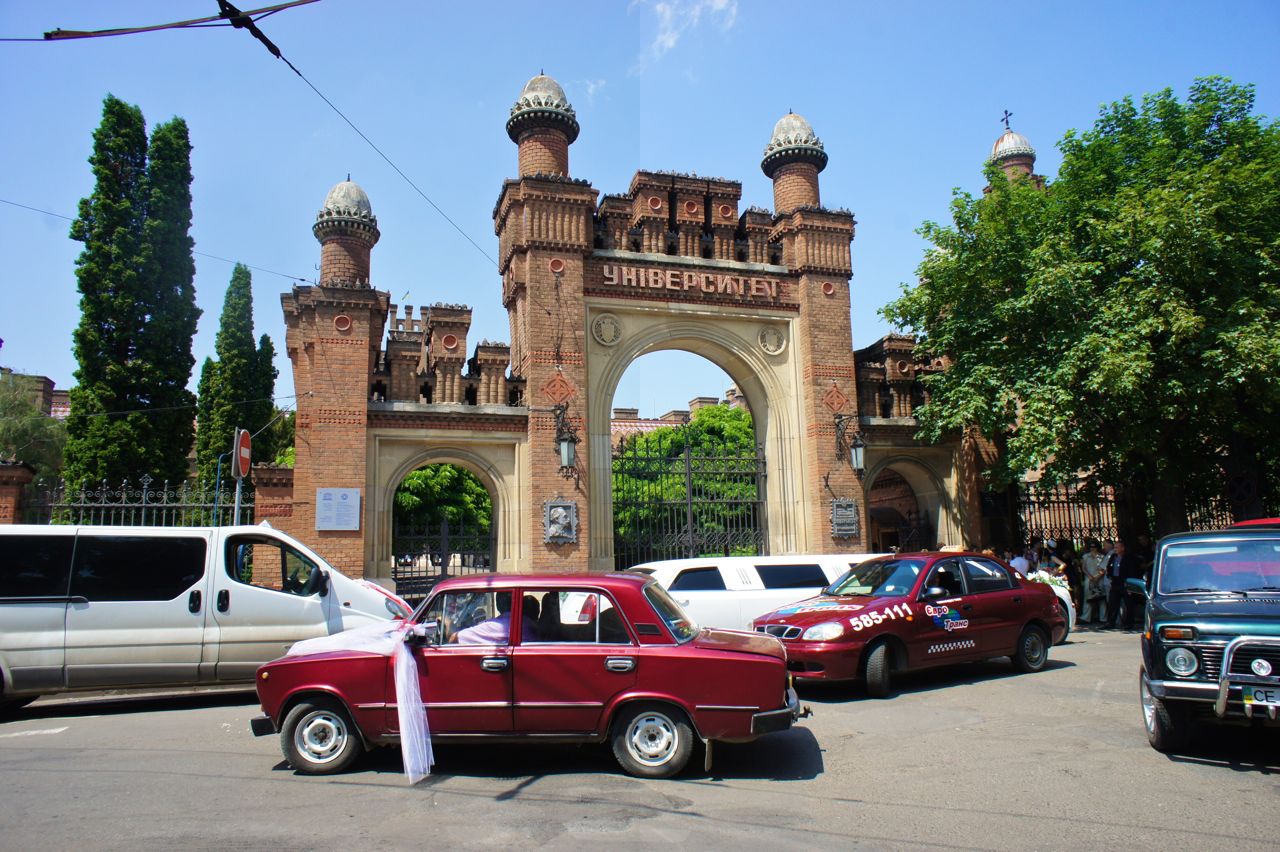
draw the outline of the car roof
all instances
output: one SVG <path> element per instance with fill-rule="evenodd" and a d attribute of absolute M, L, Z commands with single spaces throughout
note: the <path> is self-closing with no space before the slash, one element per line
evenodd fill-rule
<path fill-rule="evenodd" d="M 1237 524 L 1223 529 L 1202 531 L 1193 531 L 1170 534 L 1161 538 L 1159 544 L 1187 541 L 1207 541 L 1229 539 L 1254 538 L 1274 538 L 1280 530 L 1280 521 L 1273 525 L 1255 523 L 1249 524 Z"/>
<path fill-rule="evenodd" d="M 640 587 L 651 581 L 647 576 L 622 572 L 605 573 L 545 573 L 541 574 L 489 573 L 450 578 L 435 585 L 434 590 L 482 587 L 497 590 L 537 586 L 541 588 L 579 588 L 583 586 L 591 586 L 613 590 Z"/>
<path fill-rule="evenodd" d="M 1261 527 L 1280 528 L 1280 518 L 1261 518 L 1249 520 L 1240 521 L 1233 524 L 1231 528 L 1250 527 Z"/>

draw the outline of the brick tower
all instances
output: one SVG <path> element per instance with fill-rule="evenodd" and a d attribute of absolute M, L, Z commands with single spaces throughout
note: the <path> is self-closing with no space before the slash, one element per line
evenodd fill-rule
<path fill-rule="evenodd" d="M 790 112 L 777 122 L 761 163 L 762 170 L 773 182 L 775 209 L 770 242 L 782 244 L 782 262 L 797 278 L 799 310 L 795 340 L 803 370 L 801 378 L 800 415 L 804 424 L 803 462 L 805 469 L 802 500 L 809 529 L 815 531 L 812 540 L 818 550 L 856 550 L 865 538 L 832 538 L 832 513 L 823 509 L 834 500 L 855 500 L 862 519 L 858 529 L 866 530 L 865 501 L 861 483 L 850 466 L 835 459 L 839 431 L 843 453 L 857 428 L 858 410 L 854 368 L 850 355 L 852 338 L 850 312 L 851 243 L 855 224 L 850 212 L 821 207 L 818 176 L 829 160 L 811 125 L 801 116 Z"/>
<path fill-rule="evenodd" d="M 499 266 L 503 281 L 503 302 L 509 313 L 511 330 L 511 370 L 514 378 L 523 379 L 529 413 L 527 439 L 521 457 L 521 512 L 528 549 L 527 570 L 586 570 L 589 523 L 581 468 L 588 455 L 585 424 L 586 380 L 582 347 L 584 264 L 593 247 L 596 192 L 588 183 L 569 177 L 569 147 L 580 131 L 574 111 L 557 81 L 541 74 L 529 80 L 511 110 L 505 129 L 518 147 L 519 178 L 505 181 L 495 208 L 495 231 L 499 238 Z M 572 504 L 578 520 L 559 540 L 549 542 L 544 520 L 552 502 Z M 571 429 L 578 438 L 576 467 L 562 470 L 557 444 L 557 430 Z"/>
<path fill-rule="evenodd" d="M 364 573 L 367 401 L 388 314 L 389 294 L 370 287 L 370 254 L 380 235 L 367 193 L 348 179 L 330 189 L 312 229 L 321 246 L 321 270 L 317 286 L 297 286 L 281 297 L 286 323 L 286 347 L 294 369 L 297 409 L 293 515 L 277 524 L 316 546 L 317 551 L 343 572 L 359 577 Z M 317 525 L 317 499 L 333 499 L 334 493 L 320 489 L 354 489 L 361 504 L 355 515 L 356 529 L 324 529 Z M 345 492 L 348 505 L 353 492 Z"/>

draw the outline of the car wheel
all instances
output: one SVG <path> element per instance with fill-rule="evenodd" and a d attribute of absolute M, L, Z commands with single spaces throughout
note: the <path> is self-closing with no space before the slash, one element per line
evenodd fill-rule
<path fill-rule="evenodd" d="M 1037 672 L 1043 669 L 1048 660 L 1049 640 L 1044 630 L 1036 625 L 1029 625 L 1024 628 L 1019 638 L 1012 660 L 1018 670 L 1028 673 Z"/>
<path fill-rule="evenodd" d="M 284 757 L 294 769 L 303 774 L 331 774 L 343 771 L 363 752 L 363 743 L 343 707 L 332 699 L 319 698 L 298 704 L 287 715 L 281 730 L 281 746 Z"/>
<path fill-rule="evenodd" d="M 1063 619 L 1065 627 L 1063 636 L 1057 644 L 1064 644 L 1070 633 L 1070 614 L 1067 606 L 1065 602 L 1059 599 L 1057 603 Z"/>
<path fill-rule="evenodd" d="M 612 746 L 615 757 L 625 771 L 634 776 L 650 778 L 665 778 L 679 773 L 686 765 L 692 752 L 694 736 L 693 731 L 683 713 L 673 707 L 658 705 L 639 705 L 625 710 L 613 725 Z"/>
<path fill-rule="evenodd" d="M 867 656 L 865 678 L 867 694 L 872 697 L 881 698 L 886 697 L 890 694 L 891 684 L 892 659 L 888 645 L 882 642 L 871 649 Z"/>
<path fill-rule="evenodd" d="M 1140 674 L 1140 699 L 1145 727 L 1150 745 L 1156 750 L 1163 753 L 1179 750 L 1187 745 L 1191 739 L 1192 723 L 1183 710 L 1179 708 L 1172 708 L 1152 694 L 1145 677 Z"/>

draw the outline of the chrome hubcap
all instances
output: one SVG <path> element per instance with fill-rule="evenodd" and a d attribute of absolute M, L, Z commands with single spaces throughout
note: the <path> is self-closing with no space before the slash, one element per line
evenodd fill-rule
<path fill-rule="evenodd" d="M 1148 731 L 1154 731 L 1156 722 L 1156 712 L 1154 700 L 1146 683 L 1142 682 L 1140 686 L 1140 697 L 1144 718 L 1144 722 Z"/>
<path fill-rule="evenodd" d="M 326 763 L 336 758 L 342 751 L 348 739 L 348 734 L 345 722 L 331 711 L 321 710 L 308 714 L 297 726 L 294 736 L 294 744 L 299 752 L 315 763 Z"/>
<path fill-rule="evenodd" d="M 675 751 L 677 740 L 677 730 L 672 720 L 660 713 L 646 713 L 633 720 L 628 731 L 627 740 L 628 749 L 634 759 L 646 765 L 655 766 L 665 763 Z"/>

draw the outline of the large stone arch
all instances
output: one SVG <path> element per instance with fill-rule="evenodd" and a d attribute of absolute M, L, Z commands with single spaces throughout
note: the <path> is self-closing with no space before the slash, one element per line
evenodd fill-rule
<path fill-rule="evenodd" d="M 947 486 L 947 474 L 938 470 L 927 460 L 917 456 L 898 452 L 877 458 L 870 458 L 864 476 L 865 487 L 870 491 L 880 473 L 891 470 L 904 478 L 914 492 L 922 514 L 927 518 L 938 539 L 950 545 L 963 543 L 962 522 Z M 931 547 L 937 542 L 927 542 L 926 547 Z"/>
<path fill-rule="evenodd" d="M 514 458 L 487 445 L 472 446 L 442 441 L 373 441 L 369 491 L 373 500 L 369 515 L 371 522 L 371 562 L 377 568 L 376 577 L 390 577 L 392 534 L 392 509 L 394 493 L 406 476 L 413 471 L 434 464 L 453 464 L 474 474 L 489 493 L 493 508 L 491 528 L 495 537 L 495 561 L 499 570 L 514 570 L 519 559 L 518 526 L 515 516 L 516 486 L 514 475 Z"/>
<path fill-rule="evenodd" d="M 803 464 L 800 444 L 795 347 L 789 344 L 773 356 L 765 352 L 757 341 L 762 327 L 776 328 L 790 343 L 794 326 L 793 317 L 782 315 L 727 313 L 684 317 L 661 311 L 628 311 L 615 304 L 601 304 L 589 309 L 588 320 L 605 312 L 617 318 L 622 326 L 619 343 L 609 347 L 589 338 L 587 404 L 590 514 L 595 520 L 590 533 L 590 558 L 593 571 L 613 568 L 612 450 L 610 432 L 612 402 L 621 378 L 636 359 L 652 352 L 676 350 L 706 358 L 728 374 L 745 398 L 752 412 L 757 442 L 763 446 L 768 463 L 765 494 L 770 553 L 798 552 L 814 546 L 806 539 L 803 499 Z"/>

